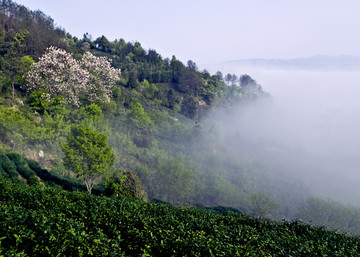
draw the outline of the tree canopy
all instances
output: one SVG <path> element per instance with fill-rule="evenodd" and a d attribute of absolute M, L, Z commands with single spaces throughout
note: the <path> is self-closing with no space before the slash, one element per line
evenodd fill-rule
<path fill-rule="evenodd" d="M 89 52 L 85 53 L 83 57 L 80 61 L 76 60 L 71 54 L 64 50 L 54 47 L 49 47 L 44 55 L 40 57 L 39 61 L 31 66 L 30 70 L 24 77 L 27 83 L 25 87 L 27 91 L 32 91 L 41 89 L 47 92 L 47 98 L 53 97 L 61 95 L 67 103 L 79 107 L 81 104 L 80 99 L 80 95 L 86 95 L 89 102 L 93 103 L 97 101 L 107 101 L 112 95 L 111 89 L 115 83 L 119 78 L 120 70 L 111 67 L 109 58 L 103 57 L 96 57 Z"/>
<path fill-rule="evenodd" d="M 71 132 L 67 135 L 67 143 L 62 145 L 62 149 L 65 155 L 64 160 L 64 165 L 79 176 L 83 177 L 89 193 L 91 193 L 92 188 L 100 177 L 106 175 L 109 171 L 110 167 L 114 164 L 115 157 L 111 150 L 112 148 L 107 146 L 107 136 L 95 131 L 90 128 L 83 125 L 78 125 L 71 128 Z"/>

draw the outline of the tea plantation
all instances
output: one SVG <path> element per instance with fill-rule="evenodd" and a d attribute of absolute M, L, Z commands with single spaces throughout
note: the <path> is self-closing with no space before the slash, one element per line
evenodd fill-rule
<path fill-rule="evenodd" d="M 47 181 L 36 182 L 31 178 L 31 185 L 23 179 L 15 178 L 20 168 L 11 162 L 3 162 L 0 171 L 0 256 L 360 256 L 360 239 L 323 228 L 318 228 L 295 221 L 278 222 L 246 216 L 240 213 L 230 212 L 217 213 L 196 208 L 176 207 L 166 204 L 142 201 L 124 197 L 108 197 L 100 195 L 91 195 L 83 191 L 68 191 L 55 184 L 51 186 Z M 27 167 L 28 173 L 35 172 L 29 165 L 22 168 Z"/>

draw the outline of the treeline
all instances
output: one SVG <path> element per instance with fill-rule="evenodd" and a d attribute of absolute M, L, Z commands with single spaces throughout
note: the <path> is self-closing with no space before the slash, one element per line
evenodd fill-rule
<path fill-rule="evenodd" d="M 10 0 L 0 0 L 0 55 L 3 56 L 7 54 L 11 48 L 11 45 L 14 44 L 14 38 L 21 40 L 20 34 L 27 37 L 21 50 L 24 55 L 28 55 L 37 60 L 38 57 L 43 54 L 46 48 L 50 46 L 64 47 L 66 46 L 64 38 L 65 36 L 65 31 L 55 25 L 54 20 L 39 10 L 33 11 L 30 10 L 26 7 L 18 4 Z"/>
<path fill-rule="evenodd" d="M 238 102 L 242 97 L 258 97 L 264 94 L 260 85 L 248 75 L 241 76 L 241 83 L 237 84 L 225 84 L 227 76 L 224 77 L 220 71 L 212 76 L 207 70 L 199 71 L 196 63 L 190 60 L 185 65 L 174 56 L 171 59 L 163 57 L 153 49 L 145 50 L 139 42 L 127 42 L 123 39 L 116 40 L 111 42 L 104 35 L 98 38 L 93 40 L 90 34 L 86 33 L 81 40 L 68 34 L 67 38 L 73 52 L 81 55 L 85 51 L 91 51 L 96 55 L 112 57 L 112 63 L 116 68 L 120 68 L 122 72 L 122 79 L 119 84 L 131 89 L 140 89 L 144 83 L 152 85 L 152 89 L 153 93 L 151 99 L 156 101 L 163 106 L 171 109 L 177 111 L 190 118 L 196 118 L 210 107 L 217 104 L 234 103 Z"/>
<path fill-rule="evenodd" d="M 52 18 L 39 11 L 32 11 L 9 0 L 2 0 L 0 10 L 0 46 L 2 73 L 12 80 L 13 88 L 21 90 L 20 86 L 23 82 L 20 78 L 32 61 L 37 61 L 49 46 L 61 48 L 73 54 L 75 58 L 80 58 L 87 50 L 98 56 L 106 56 L 112 59 L 112 66 L 122 70 L 122 78 L 119 82 L 121 86 L 148 92 L 149 88 L 139 89 L 145 84 L 150 83 L 150 94 L 143 93 L 158 104 L 176 111 L 190 118 L 196 118 L 201 115 L 211 107 L 220 103 L 235 103 L 244 97 L 257 97 L 263 94 L 261 87 L 256 82 L 252 83 L 226 84 L 227 76 L 223 77 L 221 71 L 211 76 L 207 70 L 199 71 L 196 63 L 190 60 L 185 65 L 174 56 L 170 59 L 164 58 L 153 49 L 145 50 L 139 42 L 127 42 L 123 39 L 116 40 L 111 42 L 104 36 L 94 39 L 87 32 L 80 40 L 56 26 Z M 11 91 L 10 88 L 3 88 L 3 91 Z M 24 56 L 30 57 L 25 61 Z"/>

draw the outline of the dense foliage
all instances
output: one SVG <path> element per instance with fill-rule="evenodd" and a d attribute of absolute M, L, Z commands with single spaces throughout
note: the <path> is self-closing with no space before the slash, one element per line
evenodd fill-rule
<path fill-rule="evenodd" d="M 64 165 L 78 176 L 83 177 L 89 194 L 101 175 L 104 176 L 109 171 L 109 167 L 113 165 L 115 157 L 111 151 L 111 147 L 107 147 L 107 137 L 83 125 L 73 127 L 67 137 L 67 142 L 61 146 L 65 156 L 64 161 Z"/>
<path fill-rule="evenodd" d="M 117 198 L 91 195 L 80 192 L 69 192 L 55 187 L 31 186 L 20 183 L 15 184 L 0 177 L 0 188 L 0 254 L 8 256 L 120 256 L 134 256 L 138 255 L 149 256 L 328 256 L 359 256 L 360 242 L 358 238 L 336 233 L 322 228 L 316 228 L 296 222 L 275 222 L 268 220 L 250 218 L 239 213 L 227 212 L 217 214 L 195 208 L 181 208 L 155 203 L 148 203 L 128 198 Z"/>

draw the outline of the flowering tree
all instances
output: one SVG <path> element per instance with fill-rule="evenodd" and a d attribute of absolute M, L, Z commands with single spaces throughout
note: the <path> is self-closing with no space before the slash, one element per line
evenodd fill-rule
<path fill-rule="evenodd" d="M 30 70 L 24 77 L 27 82 L 27 91 L 42 90 L 49 93 L 46 96 L 51 97 L 62 95 L 67 103 L 72 105 L 79 106 L 80 104 L 78 97 L 81 92 L 85 90 L 86 82 L 88 79 L 88 74 L 72 56 L 72 55 L 64 50 L 53 47 L 49 47 L 44 55 L 40 57 L 39 61 L 31 66 Z"/>
<path fill-rule="evenodd" d="M 111 88 L 119 78 L 120 70 L 111 67 L 109 58 L 103 57 L 97 57 L 90 53 L 91 52 L 86 52 L 80 62 L 81 67 L 90 73 L 88 78 L 86 91 L 89 100 L 92 104 L 96 101 L 108 101 L 112 94 Z"/>
<path fill-rule="evenodd" d="M 27 91 L 40 90 L 47 92 L 49 97 L 54 97 L 59 95 L 63 96 L 66 103 L 79 107 L 80 105 L 79 95 L 83 94 L 87 95 L 90 102 L 101 101 L 107 100 L 112 96 L 111 92 L 111 88 L 120 76 L 120 70 L 114 68 L 110 66 L 110 60 L 105 57 L 96 57 L 88 52 L 84 56 L 80 61 L 75 60 L 72 55 L 64 50 L 53 47 L 49 47 L 44 55 L 35 63 L 31 66 L 30 70 L 24 77 L 27 82 L 26 87 Z"/>

